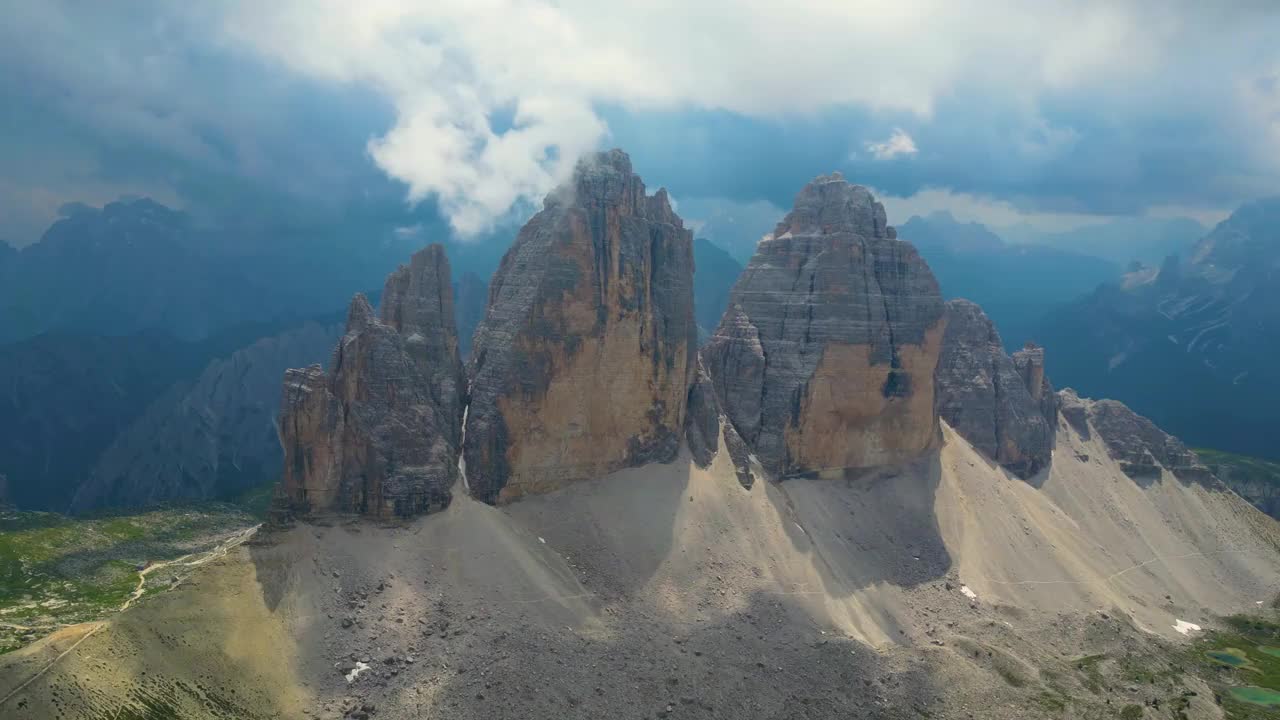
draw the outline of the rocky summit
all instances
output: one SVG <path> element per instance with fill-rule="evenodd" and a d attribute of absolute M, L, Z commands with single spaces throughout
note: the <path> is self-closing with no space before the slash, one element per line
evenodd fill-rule
<path fill-rule="evenodd" d="M 386 279 L 379 309 L 381 322 L 394 330 L 403 338 L 405 350 L 413 360 L 420 375 L 426 377 L 433 402 L 447 420 L 445 429 L 456 446 L 459 442 L 466 388 L 466 377 L 461 363 L 449 263 L 443 245 L 433 244 L 414 254 L 409 264 L 401 266 Z"/>
<path fill-rule="evenodd" d="M 382 519 L 419 514 L 448 505 L 458 473 L 459 426 L 462 410 L 462 373 L 453 314 L 449 266 L 442 247 L 434 245 L 416 254 L 409 266 L 398 269 L 388 279 L 379 319 L 363 295 L 357 295 L 351 303 L 344 337 L 339 341 L 327 374 L 318 366 L 286 371 L 280 423 L 280 438 L 285 454 L 283 479 L 277 493 L 277 511 L 292 516 L 334 513 L 356 513 Z"/>
<path fill-rule="evenodd" d="M 469 366 L 472 385 L 464 451 L 470 492 L 490 503 L 553 489 L 571 481 L 596 478 L 618 469 L 674 458 L 682 435 L 686 397 L 695 370 L 696 326 L 693 319 L 691 234 L 673 211 L 664 190 L 648 196 L 626 153 L 617 150 L 585 156 L 577 165 L 571 180 L 548 195 L 543 208 L 522 228 L 492 279 L 489 306 L 473 341 Z"/>
<path fill-rule="evenodd" d="M 1053 390 L 1044 374 L 1044 354 L 1041 348 L 1030 346 L 1011 357 L 1004 352 L 999 334 L 991 321 L 978 305 L 966 300 L 951 300 L 946 303 L 946 330 L 936 374 L 937 406 L 941 418 L 985 455 L 1024 479 L 1031 477 L 1049 464 L 1054 443 L 1057 409 Z"/>
<path fill-rule="evenodd" d="M 793 210 L 759 244 L 756 253 L 731 292 L 729 308 L 704 353 L 723 411 L 768 473 L 781 477 L 891 464 L 912 458 L 934 443 L 939 432 L 934 409 L 934 377 L 944 329 L 943 304 L 935 277 L 910 243 L 898 241 L 881 205 L 866 188 L 848 183 L 839 173 L 815 179 L 798 194 Z"/>
<path fill-rule="evenodd" d="M 1214 477 L 1208 467 L 1179 439 L 1163 431 L 1149 419 L 1135 412 L 1122 402 L 1108 399 L 1094 400 L 1079 397 L 1074 390 L 1068 388 L 1058 393 L 1058 401 L 1064 418 L 1082 435 L 1088 435 L 1091 427 L 1097 433 L 1124 473 L 1137 481 L 1159 479 L 1163 468 L 1182 481 L 1203 483 L 1218 488 L 1222 488 L 1220 481 Z"/>

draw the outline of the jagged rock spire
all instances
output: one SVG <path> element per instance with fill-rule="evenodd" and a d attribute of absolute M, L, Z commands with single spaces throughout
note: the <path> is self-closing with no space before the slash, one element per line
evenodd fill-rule
<path fill-rule="evenodd" d="M 334 352 L 329 373 L 318 366 L 286 371 L 279 434 L 285 453 L 284 477 L 277 493 L 276 513 L 299 516 L 333 513 L 356 513 L 384 519 L 419 514 L 447 506 L 458 474 L 459 428 L 462 409 L 462 373 L 453 318 L 448 263 L 441 246 L 434 245 L 414 255 L 409 266 L 398 269 L 388 278 L 380 320 L 363 294 L 354 297 L 350 306 L 345 333 Z"/>

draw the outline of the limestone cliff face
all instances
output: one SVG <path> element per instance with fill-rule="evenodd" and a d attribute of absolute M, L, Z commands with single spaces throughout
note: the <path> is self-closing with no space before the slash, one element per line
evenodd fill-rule
<path fill-rule="evenodd" d="M 1123 403 L 1110 399 L 1096 400 L 1081 398 L 1069 387 L 1057 394 L 1064 418 L 1080 433 L 1088 438 L 1095 430 L 1107 447 L 1109 453 L 1127 475 L 1139 481 L 1159 479 L 1161 468 L 1167 469 L 1182 481 L 1203 483 L 1218 488 L 1224 487 L 1195 453 L 1188 448 L 1177 438 L 1163 431 L 1150 420 L 1136 413 Z"/>
<path fill-rule="evenodd" d="M 767 471 L 779 478 L 797 474 L 832 473 L 908 460 L 930 446 L 939 434 L 934 407 L 934 375 L 944 331 L 943 304 L 934 275 L 909 243 L 898 241 L 882 207 L 866 188 L 848 183 L 838 174 L 816 178 L 798 194 L 794 208 L 769 236 L 765 237 L 730 295 L 730 307 L 703 354 L 725 414 Z"/>
<path fill-rule="evenodd" d="M 1010 357 L 1004 352 L 1000 337 L 993 324 L 978 305 L 966 300 L 953 300 L 946 303 L 946 329 L 936 376 L 938 412 L 942 418 L 981 452 L 1024 479 L 1030 477 L 1049 464 L 1054 443 L 1057 410 L 1053 392 L 1044 375 L 1043 350 L 1030 347 Z"/>
<path fill-rule="evenodd" d="M 469 366 L 472 382 L 464 451 L 471 494 L 486 501 L 497 502 L 599 476 L 624 467 L 673 458 L 683 431 L 686 398 L 695 367 L 696 327 L 692 315 L 692 236 L 671 208 L 665 190 L 649 196 L 625 153 L 616 150 L 585 157 L 577 166 L 572 180 L 546 197 L 544 207 L 523 228 L 492 279 L 486 315 L 475 336 Z"/>
<path fill-rule="evenodd" d="M 280 423 L 280 438 L 285 455 L 283 480 L 277 493 L 277 510 L 292 515 L 355 513 L 383 519 L 421 514 L 447 506 L 458 474 L 459 427 L 462 411 L 462 373 L 453 318 L 448 264 L 439 245 L 423 250 L 388 279 L 380 321 L 363 295 L 357 295 L 351 304 L 344 337 L 338 342 L 327 374 L 318 366 L 286 371 Z"/>
<path fill-rule="evenodd" d="M 402 265 L 387 277 L 379 309 L 381 322 L 396 331 L 403 340 L 405 350 L 413 360 L 420 375 L 425 377 L 435 405 L 448 421 L 447 429 L 452 443 L 459 444 L 466 389 L 466 376 L 461 362 L 449 264 L 442 245 L 433 244 L 413 255 L 408 266 Z"/>

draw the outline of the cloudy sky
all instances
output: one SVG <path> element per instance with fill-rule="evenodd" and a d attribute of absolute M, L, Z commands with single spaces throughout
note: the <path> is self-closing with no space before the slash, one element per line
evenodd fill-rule
<path fill-rule="evenodd" d="M 1025 221 L 1058 228 L 1118 215 L 1187 215 L 1211 222 L 1244 200 L 1280 192 L 1280 13 L 1271 3 L 1113 2 L 863 2 L 506 0 L 342 1 L 310 0 L 86 3 L 69 0 L 7 0 L 0 10 L 0 236 L 20 246 L 36 240 L 66 201 L 100 204 L 123 194 L 145 194 L 219 221 L 308 223 L 343 214 L 403 223 L 440 216 L 458 237 L 479 237 L 525 218 L 584 150 L 614 146 L 625 148 L 650 187 L 667 186 L 690 221 L 730 215 L 769 221 L 811 176 L 835 170 L 876 189 L 899 224 L 908 213 L 950 208 L 957 216 L 1002 225 Z"/>

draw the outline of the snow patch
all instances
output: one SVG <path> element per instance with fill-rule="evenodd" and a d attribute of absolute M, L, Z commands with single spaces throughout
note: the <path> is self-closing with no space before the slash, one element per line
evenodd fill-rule
<path fill-rule="evenodd" d="M 346 681 L 350 683 L 354 682 L 362 673 L 370 669 L 370 666 L 366 663 L 357 661 L 354 668 L 345 675 Z"/>
<path fill-rule="evenodd" d="M 961 585 L 960 592 L 967 597 L 972 600 L 977 600 L 978 598 L 975 592 L 970 589 L 967 585 Z"/>
<path fill-rule="evenodd" d="M 1202 629 L 1199 625 L 1178 619 L 1173 627 L 1178 632 L 1184 635 L 1188 635 L 1193 631 L 1199 631 Z"/>

